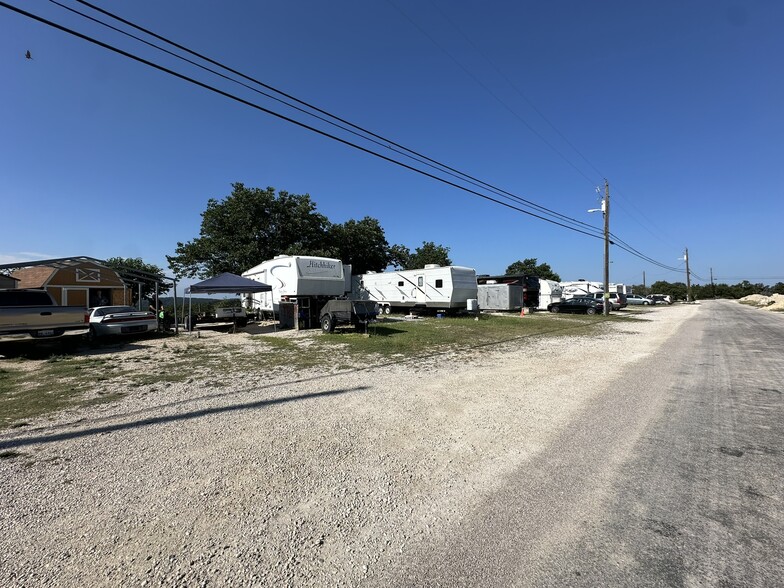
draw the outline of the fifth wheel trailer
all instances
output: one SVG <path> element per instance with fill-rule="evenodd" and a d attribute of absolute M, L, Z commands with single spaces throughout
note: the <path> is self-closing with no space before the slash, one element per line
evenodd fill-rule
<path fill-rule="evenodd" d="M 308 256 L 291 256 L 279 255 L 272 259 L 265 261 L 243 273 L 243 277 L 262 282 L 271 286 L 273 291 L 256 293 L 250 296 L 252 307 L 264 311 L 278 313 L 281 300 L 298 302 L 301 315 L 306 319 L 306 326 L 316 326 L 313 320 L 318 321 L 318 311 L 327 299 L 345 295 L 350 289 L 350 265 L 345 265 L 338 259 Z"/>
<path fill-rule="evenodd" d="M 352 298 L 377 302 L 380 312 L 389 313 L 394 308 L 417 308 L 437 310 L 465 310 L 468 305 L 468 299 L 477 299 L 477 283 L 475 269 L 457 266 L 442 266 L 430 264 L 421 269 L 405 270 L 378 273 L 372 272 L 353 277 Z"/>

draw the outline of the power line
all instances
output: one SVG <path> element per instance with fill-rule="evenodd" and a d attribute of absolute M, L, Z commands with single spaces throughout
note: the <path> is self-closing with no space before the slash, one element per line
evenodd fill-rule
<path fill-rule="evenodd" d="M 60 3 L 55 0 L 49 1 L 66 9 L 189 63 L 242 86 L 303 113 L 402 155 L 476 187 L 488 189 L 497 195 L 528 206 L 545 214 L 553 216 L 563 221 L 583 227 L 590 231 L 597 230 L 588 223 L 567 216 L 490 184 L 433 159 L 315 106 L 188 48 L 156 33 L 83 0 L 76 1 L 116 20 L 143 32 L 151 36 L 256 84 L 317 112 L 342 123 L 338 124 L 323 117 L 298 107 L 283 100 L 179 55 Z"/>
<path fill-rule="evenodd" d="M 430 3 L 441 15 L 495 71 L 540 117 L 591 169 L 603 177 L 608 177 L 598 169 L 544 114 L 509 78 L 454 21 L 431 0 Z M 501 102 L 499 98 L 457 61 L 454 57 L 441 47 L 409 17 L 398 8 L 400 12 L 429 38 L 433 43 L 448 55 L 474 80 L 497 100 Z M 626 199 L 623 191 L 619 189 L 617 183 L 614 183 L 614 192 L 623 198 L 615 200 L 616 205 L 628 213 L 630 212 L 624 204 L 624 199 L 646 220 L 653 226 L 653 224 L 635 204 L 633 199 Z M 528 128 L 557 153 L 572 167 L 577 169 L 575 165 L 549 143 L 541 134 L 536 131 L 524 120 L 506 104 L 501 103 Z M 665 242 L 662 236 L 656 234 L 643 224 L 638 221 L 641 226 L 659 240 Z M 578 168 L 577 172 L 587 178 Z M 388 0 L 391 4 L 393 0 Z"/>
<path fill-rule="evenodd" d="M 583 222 L 561 214 L 488 184 L 384 138 L 268 86 L 243 74 L 181 46 L 92 5 L 84 0 L 77 1 L 160 39 L 223 68 L 283 95 L 372 136 L 393 144 L 428 161 L 416 160 L 420 163 L 427 165 L 429 161 L 441 167 L 438 171 L 453 176 L 447 170 L 451 170 L 463 177 L 458 179 L 474 184 L 464 178 L 475 180 L 492 191 L 499 190 L 502 197 L 516 200 L 550 215 L 561 218 L 564 222 L 560 222 L 504 202 L 397 160 L 264 107 L 113 46 L 3 2 L 0 5 L 22 15 L 97 45 L 163 72 L 291 123 L 409 170 L 464 191 L 470 194 L 555 225 L 595 238 L 601 238 L 597 229 Z M 247 87 L 245 84 L 193 62 L 110 25 L 50 0 L 60 6 L 117 31 L 209 71 L 224 78 Z M 642 260 L 672 271 L 679 271 L 646 256 L 616 237 L 621 244 L 617 246 Z M 316 116 L 260 91 L 264 95 L 311 116 Z M 352 131 L 317 116 L 318 119 L 348 131 Z M 587 227 L 588 230 L 565 224 L 564 221 Z M 357 135 L 366 140 L 373 140 L 366 137 Z M 401 155 L 406 154 L 394 151 Z"/>
<path fill-rule="evenodd" d="M 593 238 L 601 238 L 600 236 L 572 226 L 551 219 L 494 198 L 399 161 L 357 144 L 306 124 L 302 122 L 239 97 L 200 81 L 150 61 L 64 26 L 0 1 L 0 6 L 9 9 L 22 15 L 92 43 L 173 76 L 278 118 L 376 157 L 481 198 L 544 221 Z"/>
<path fill-rule="evenodd" d="M 387 1 L 422 34 L 432 42 L 436 47 L 442 51 L 467 75 L 516 118 L 569 165 L 588 181 L 592 185 L 596 184 L 595 180 L 591 179 L 543 136 L 536 130 L 521 116 L 491 90 L 472 73 L 458 60 L 421 27 L 405 12 L 391 0 Z"/>

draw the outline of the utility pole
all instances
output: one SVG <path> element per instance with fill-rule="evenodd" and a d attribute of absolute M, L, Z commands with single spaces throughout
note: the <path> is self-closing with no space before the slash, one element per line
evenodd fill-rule
<path fill-rule="evenodd" d="M 688 251 L 688 247 L 685 250 L 685 258 L 686 272 L 687 294 L 687 303 L 692 301 L 691 293 L 690 274 L 689 266 Z"/>
<path fill-rule="evenodd" d="M 710 268 L 710 279 L 711 283 L 712 295 L 714 299 L 716 298 L 716 294 L 712 268 Z"/>
<path fill-rule="evenodd" d="M 609 222 L 610 206 L 609 183 L 605 179 L 605 194 L 602 206 L 604 218 L 604 284 L 604 308 L 603 310 L 604 316 L 609 316 L 610 306 L 609 279 L 609 267 L 610 263 L 609 254 Z"/>
<path fill-rule="evenodd" d="M 646 292 L 646 275 L 644 270 L 643 272 L 643 279 L 642 283 L 643 289 L 643 296 Z"/>

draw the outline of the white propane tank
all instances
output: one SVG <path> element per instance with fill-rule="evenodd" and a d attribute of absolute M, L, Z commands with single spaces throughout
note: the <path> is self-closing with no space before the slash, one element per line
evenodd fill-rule
<path fill-rule="evenodd" d="M 467 299 L 467 311 L 472 312 L 477 312 L 478 310 L 478 300 L 476 299 Z"/>

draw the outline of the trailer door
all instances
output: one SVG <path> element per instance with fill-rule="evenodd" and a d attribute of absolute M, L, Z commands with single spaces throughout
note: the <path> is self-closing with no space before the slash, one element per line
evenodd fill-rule
<path fill-rule="evenodd" d="M 426 304 L 428 298 L 427 293 L 426 277 L 424 273 L 419 274 L 414 274 L 414 282 L 416 286 L 414 291 L 415 297 L 417 304 Z"/>

